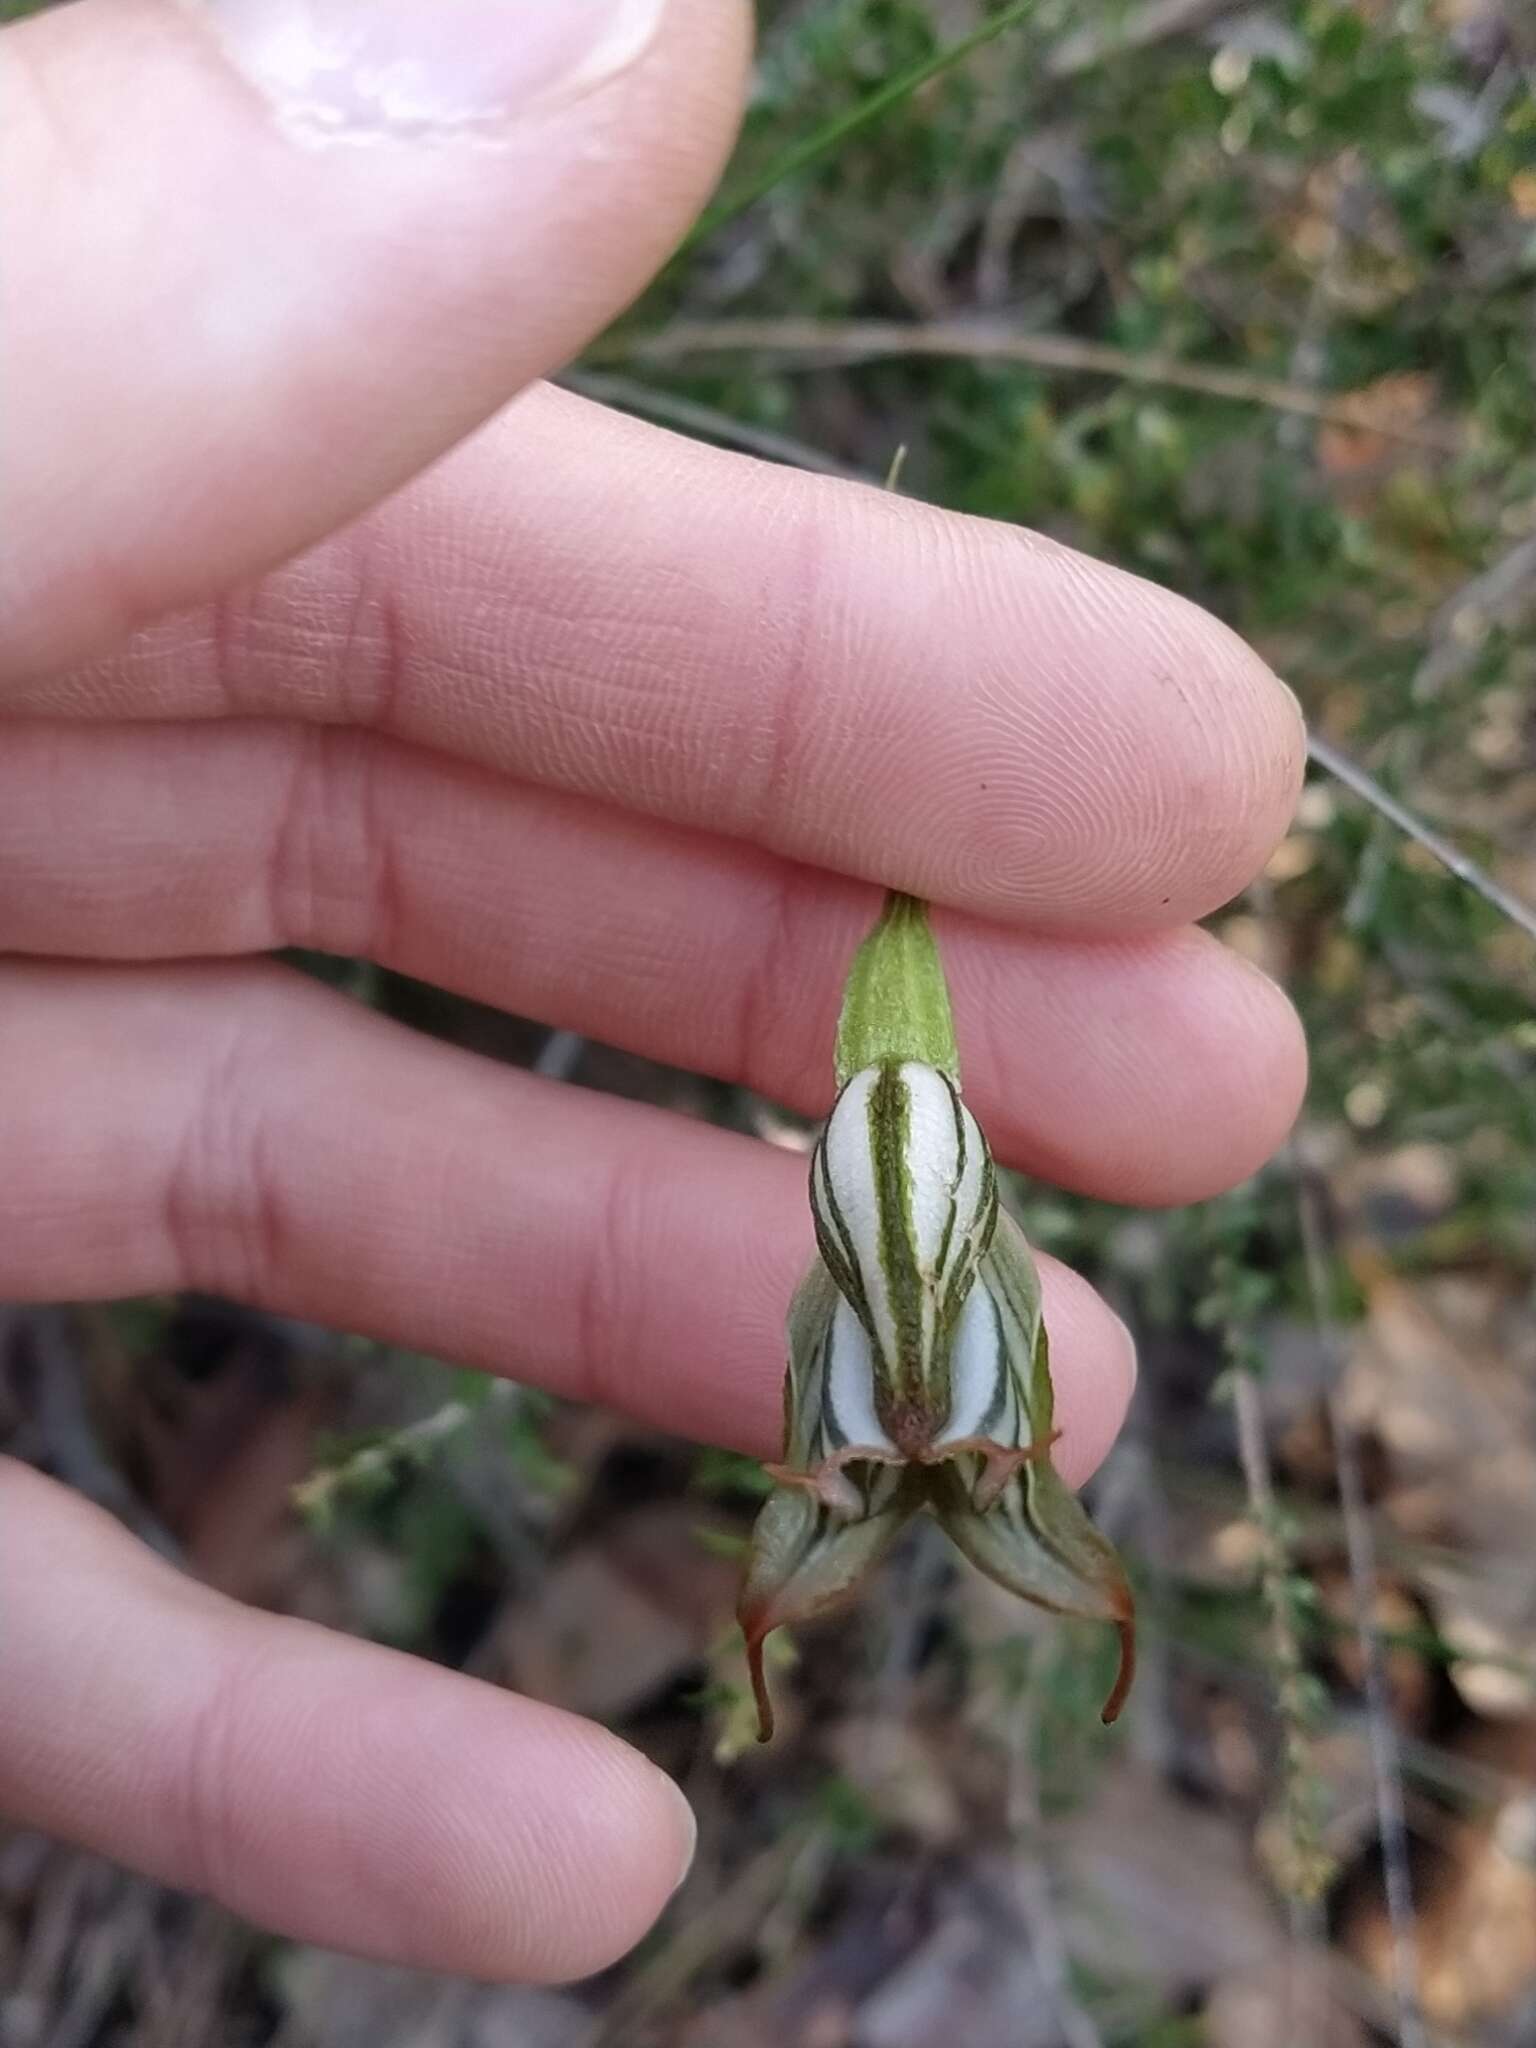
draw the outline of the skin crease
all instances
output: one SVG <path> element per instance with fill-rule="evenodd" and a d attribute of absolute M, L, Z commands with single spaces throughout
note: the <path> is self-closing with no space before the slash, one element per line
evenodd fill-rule
<path fill-rule="evenodd" d="M 831 1096 L 832 1023 L 848 957 L 887 881 L 934 898 L 972 1105 L 1002 1158 L 1114 1201 L 1189 1201 L 1248 1174 L 1289 1126 L 1305 1076 L 1300 1034 L 1280 994 L 1191 926 L 1247 882 L 1284 828 L 1302 770 L 1295 704 L 1249 649 L 1183 600 L 1029 535 L 703 449 L 540 386 L 639 291 L 708 197 L 740 118 L 751 24 L 745 5 L 665 0 L 652 39 L 603 81 L 509 105 L 494 136 L 327 147 L 295 137 L 193 9 L 165 0 L 90 0 L 5 30 L 0 51 L 0 388 L 8 392 L 0 628 L 0 1299 L 56 1301 L 193 1285 L 504 1371 L 688 1434 L 775 1453 L 785 1305 L 812 1246 L 803 1158 L 652 1110 L 554 1086 L 422 1039 L 255 955 L 292 942 L 364 954 L 459 991 L 824 1111 Z M 558 1979 L 602 1967 L 644 1933 L 686 1865 L 693 1825 L 676 1791 L 638 1752 L 573 1717 L 372 1646 L 241 1608 L 182 1577 L 52 1480 L 0 1460 L 0 1808 L 305 1939 L 479 1977 Z M 1043 1260 L 1067 1477 L 1085 1478 L 1113 1441 L 1135 1373 L 1129 1335 L 1083 1280 Z"/>

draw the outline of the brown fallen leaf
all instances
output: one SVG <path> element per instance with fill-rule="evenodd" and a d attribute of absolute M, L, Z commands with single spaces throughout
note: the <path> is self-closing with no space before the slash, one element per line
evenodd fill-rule
<path fill-rule="evenodd" d="M 1336 401 L 1358 416 L 1359 425 L 1329 421 L 1320 426 L 1317 436 L 1317 460 L 1324 473 L 1337 481 L 1355 478 L 1403 454 L 1403 443 L 1385 429 L 1423 426 L 1433 415 L 1436 395 L 1434 380 L 1425 373 L 1408 371 L 1386 375 Z"/>
<path fill-rule="evenodd" d="M 1368 2048 L 1368 2036 L 1362 2022 L 1343 2004 L 1332 1986 L 1327 1956 L 1311 1950 L 1298 1950 L 1219 1980 L 1203 2012 L 1203 2048 L 1311 2048 Z"/>

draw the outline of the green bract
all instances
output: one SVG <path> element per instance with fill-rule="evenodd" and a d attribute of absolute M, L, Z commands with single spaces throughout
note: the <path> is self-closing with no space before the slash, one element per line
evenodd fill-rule
<path fill-rule="evenodd" d="M 1000 1584 L 1052 1611 L 1114 1622 L 1121 1634 L 1121 1668 L 1103 1718 L 1113 1720 L 1130 1684 L 1134 1660 L 1133 1600 L 1117 1556 L 1052 1468 L 1053 1398 L 1038 1279 L 1024 1234 L 1000 1205 L 990 1150 L 959 1092 L 959 1068 L 944 977 L 922 903 L 893 892 L 851 970 L 837 1040 L 838 1097 L 813 1157 L 810 1192 L 819 1253 L 790 1307 L 784 1460 L 754 1530 L 739 1605 L 764 1739 L 773 1731 L 761 1647 L 772 1628 L 815 1616 L 853 1592 L 916 1511 L 931 1511 L 969 1560 Z"/>

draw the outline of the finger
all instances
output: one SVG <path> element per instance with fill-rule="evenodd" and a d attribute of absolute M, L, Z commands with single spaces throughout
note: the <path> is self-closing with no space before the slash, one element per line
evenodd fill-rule
<path fill-rule="evenodd" d="M 135 621 L 205 597 L 331 530 L 440 453 L 539 372 L 564 361 L 640 289 L 692 218 L 719 169 L 739 112 L 748 22 L 736 0 L 570 0 L 563 6 L 504 6 L 485 0 L 217 0 L 201 7 L 160 0 L 104 3 L 53 10 L 4 34 L 0 193 L 9 198 L 0 289 L 0 386 L 7 390 L 6 547 L 0 562 L 0 665 L 18 673 L 107 645 Z"/>
<path fill-rule="evenodd" d="M 584 1975 L 616 1959 L 649 1928 L 687 1867 L 693 1826 L 680 1792 L 628 1746 L 580 1719 L 376 1646 L 339 1638 L 307 1622 L 254 1614 L 181 1576 L 97 1509 L 17 1463 L 0 1459 L 6 1654 L 0 1664 L 0 1808 L 12 1819 L 91 1847 L 293 1938 L 480 1978 L 552 1980 Z"/>
<path fill-rule="evenodd" d="M 537 392 L 364 526 L 276 575 L 247 599 L 143 635 L 121 659 L 11 695 L 13 708 L 122 717 L 274 713 L 314 722 L 365 724 L 532 780 L 761 844 L 795 859 L 902 886 L 964 911 L 1077 932 L 1169 927 L 1206 913 L 1246 884 L 1286 826 L 1302 771 L 1302 730 L 1293 700 L 1257 657 L 1215 620 L 1173 595 L 1020 531 L 719 453 L 556 392 Z"/>
<path fill-rule="evenodd" d="M 11 727 L 0 760 L 0 950 L 139 959 L 265 951 L 292 945 L 370 957 L 420 979 L 678 1065 L 739 1081 L 808 1114 L 828 1108 L 838 992 L 874 901 L 868 888 L 717 837 L 706 838 L 362 733 L 240 721 L 220 726 L 87 729 L 54 724 Z M 1275 1149 L 1294 1118 L 1305 1082 L 1305 1048 L 1294 1012 L 1272 982 L 1197 931 L 1093 942 L 1019 933 L 954 915 L 941 926 L 970 1097 L 1001 1157 L 1055 1183 L 1133 1204 L 1199 1200 L 1247 1176 Z"/>
<path fill-rule="evenodd" d="M 0 975 L 0 1298 L 49 1299 L 194 1287 L 510 1373 L 564 1394 L 614 1405 L 655 1424 L 764 1455 L 779 1449 L 784 1311 L 813 1249 L 803 1159 L 709 1126 L 538 1080 L 420 1038 L 300 977 L 269 965 L 115 969 L 11 964 Z M 1132 1373 L 1125 1329 L 1083 1284 L 1055 1268 L 1046 1279 L 1067 1474 L 1081 1479 L 1103 1454 L 1122 1416 Z"/>

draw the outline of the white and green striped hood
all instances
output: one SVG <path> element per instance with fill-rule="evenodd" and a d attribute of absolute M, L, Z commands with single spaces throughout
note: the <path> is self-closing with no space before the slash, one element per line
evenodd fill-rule
<path fill-rule="evenodd" d="M 1052 1468 L 1053 1399 L 1038 1280 L 1024 1234 L 999 1204 L 997 1180 L 986 1138 L 961 1098 L 947 994 L 922 905 L 894 894 L 854 964 L 838 1036 L 838 1096 L 812 1159 L 810 1191 L 818 1254 L 790 1309 L 784 1459 L 753 1533 L 740 1606 L 765 1740 L 773 1722 L 762 1671 L 762 1642 L 772 1628 L 817 1614 L 849 1594 L 917 1511 L 931 1511 L 973 1563 L 1010 1589 L 1056 1611 L 1113 1621 L 1122 1633 L 1122 1669 L 1105 1715 L 1113 1718 L 1130 1680 L 1133 1624 L 1130 1594 L 1117 1558 Z"/>
<path fill-rule="evenodd" d="M 943 1434 L 974 1434 L 1000 1391 L 994 1375 L 983 1382 L 965 1369 L 982 1363 L 974 1314 L 966 1315 L 979 1257 L 991 1240 L 998 1213 L 996 1179 L 986 1141 L 947 1075 L 909 1060 L 865 1069 L 851 1077 L 839 1096 L 812 1162 L 811 1201 L 820 1255 L 852 1317 L 843 1316 L 826 1393 L 846 1442 L 867 1442 L 907 1456 L 921 1455 Z"/>

